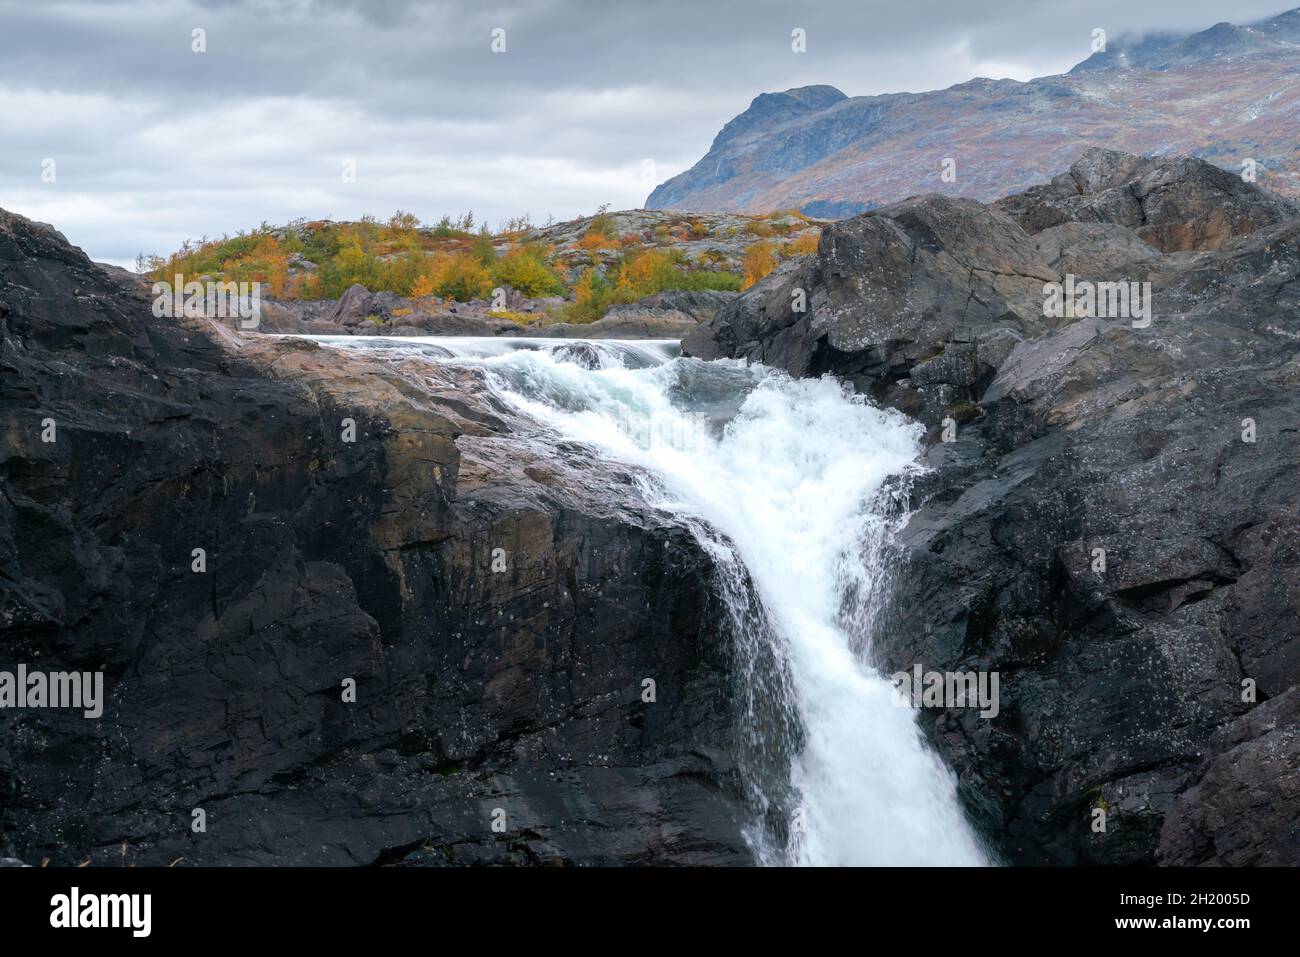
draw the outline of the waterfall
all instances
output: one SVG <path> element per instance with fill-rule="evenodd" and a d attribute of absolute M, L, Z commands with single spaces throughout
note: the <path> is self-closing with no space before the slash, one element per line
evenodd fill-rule
<path fill-rule="evenodd" d="M 888 534 L 897 510 L 891 491 L 919 457 L 921 430 L 898 413 L 877 409 L 832 378 L 796 380 L 780 372 L 731 360 L 708 362 L 678 357 L 664 344 L 522 339 L 527 345 L 492 349 L 457 339 L 409 341 L 406 347 L 480 368 L 499 398 L 571 439 L 597 446 L 607 456 L 639 467 L 646 501 L 688 525 L 715 562 L 736 635 L 738 675 L 744 704 L 740 748 L 755 815 L 745 835 L 761 863 L 821 865 L 975 865 L 989 863 L 958 805 L 954 777 L 927 745 L 910 708 L 896 705 L 889 682 L 870 666 L 872 633 L 888 575 Z M 377 340 L 341 336 L 344 347 L 373 346 Z M 381 348 L 402 348 L 381 338 Z"/>

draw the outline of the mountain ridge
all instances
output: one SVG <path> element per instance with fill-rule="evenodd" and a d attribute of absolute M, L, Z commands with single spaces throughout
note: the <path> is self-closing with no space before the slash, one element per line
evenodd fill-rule
<path fill-rule="evenodd" d="M 987 201 L 1031 187 L 1068 165 L 1081 148 L 1098 147 L 1155 155 L 1195 155 L 1238 173 L 1249 159 L 1257 176 L 1276 192 L 1300 196 L 1300 150 L 1292 133 L 1300 119 L 1300 12 L 1300 7 L 1248 26 L 1221 23 L 1189 35 L 1160 34 L 1118 39 L 1063 74 L 1023 81 L 977 77 L 942 90 L 851 97 L 824 83 L 760 95 L 720 130 L 706 154 L 692 168 L 658 185 L 646 200 L 646 208 L 685 211 L 763 212 L 794 208 L 818 216 L 838 219 L 930 190 Z M 953 160 L 951 180 L 942 179 L 946 160 Z"/>

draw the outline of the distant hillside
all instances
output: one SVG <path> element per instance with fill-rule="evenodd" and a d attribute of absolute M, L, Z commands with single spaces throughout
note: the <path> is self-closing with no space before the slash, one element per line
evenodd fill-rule
<path fill-rule="evenodd" d="M 652 209 L 758 212 L 796 207 L 818 217 L 844 217 L 918 193 L 937 192 L 989 201 L 1047 179 L 1090 145 L 1154 155 L 1192 154 L 1238 172 L 1246 159 L 1254 159 L 1261 186 L 1300 196 L 1300 12 L 1299 8 L 1249 27 L 1222 23 L 1190 36 L 1163 35 L 1115 41 L 1065 74 L 1022 82 L 977 78 L 942 91 L 851 98 L 829 85 L 762 94 L 720 131 L 708 153 L 692 168 L 655 188 L 645 205 Z M 955 160 L 955 181 L 945 182 L 940 175 L 946 158 Z"/>

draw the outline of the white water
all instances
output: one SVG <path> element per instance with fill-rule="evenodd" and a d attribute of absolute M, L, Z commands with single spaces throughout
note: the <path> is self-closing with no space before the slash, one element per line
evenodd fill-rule
<path fill-rule="evenodd" d="M 283 334 L 282 338 L 307 338 L 329 346 L 414 351 L 436 358 L 483 358 L 503 356 L 514 352 L 534 350 L 555 353 L 560 356 L 592 357 L 597 365 L 640 367 L 659 364 L 678 355 L 680 351 L 679 340 L 588 340 L 542 337 L 424 337 L 332 335 L 318 336 Z"/>
<path fill-rule="evenodd" d="M 600 361 L 572 361 L 572 353 L 530 349 L 486 354 L 453 339 L 440 339 L 439 348 L 461 354 L 460 363 L 481 366 L 501 398 L 568 437 L 600 447 L 607 456 L 643 467 L 647 500 L 688 524 L 717 561 L 748 664 L 741 662 L 749 706 L 748 747 L 780 762 L 784 788 L 754 782 L 755 821 L 747 835 L 762 862 L 825 865 L 975 865 L 989 862 L 958 807 L 953 776 L 926 745 L 910 709 L 893 704 L 890 684 L 866 663 L 887 569 L 889 513 L 885 482 L 911 468 L 919 451 L 919 430 L 894 413 L 878 411 L 831 379 L 797 381 L 757 366 L 676 358 L 646 366 L 638 344 L 634 369 L 622 364 L 629 343 L 594 343 Z M 787 829 L 770 827 L 772 814 L 804 824 Z M 783 726 L 782 712 L 793 715 L 793 731 Z"/>

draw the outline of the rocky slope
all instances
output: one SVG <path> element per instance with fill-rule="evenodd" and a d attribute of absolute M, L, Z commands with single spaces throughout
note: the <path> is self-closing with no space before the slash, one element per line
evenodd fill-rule
<path fill-rule="evenodd" d="M 1300 13 L 1298 9 L 1252 26 L 1219 25 L 1189 37 L 1157 37 L 1128 42 L 1118 38 L 1067 74 L 1023 82 L 978 78 L 942 91 L 850 97 L 831 87 L 815 86 L 762 95 L 720 131 L 708 152 L 694 167 L 656 187 L 645 204 L 652 209 L 762 211 L 799 208 L 812 215 L 836 219 L 927 191 L 988 201 L 1037 183 L 1066 166 L 1084 146 L 1101 146 L 1139 153 L 1194 154 L 1238 173 L 1247 158 L 1256 161 L 1258 182 L 1276 191 L 1300 196 L 1300 160 L 1294 132 L 1300 124 Z M 941 179 L 945 159 L 955 161 L 955 180 Z"/>
<path fill-rule="evenodd" d="M 263 303 L 260 331 L 325 335 L 552 336 L 583 338 L 680 338 L 730 298 L 754 268 L 751 256 L 786 258 L 815 246 L 821 222 L 789 212 L 758 216 L 707 213 L 686 215 L 648 210 L 602 211 L 596 215 L 538 227 L 518 225 L 497 234 L 413 223 L 400 213 L 384 227 L 371 219 L 355 222 L 299 220 L 284 226 L 186 244 L 171 256 L 140 257 L 137 281 L 172 280 L 176 274 L 198 281 L 261 281 Z M 417 296 L 411 268 L 428 272 L 440 258 L 468 258 L 487 283 L 473 297 L 462 288 Z M 572 310 L 584 276 L 591 273 L 613 288 L 626 269 L 631 282 L 608 301 Z M 507 272 L 496 287 L 491 272 L 498 260 L 524 253 L 535 260 L 535 270 L 523 274 Z M 112 274 L 128 279 L 133 275 L 105 265 Z M 541 285 L 536 270 L 550 277 L 551 286 Z"/>
<path fill-rule="evenodd" d="M 1003 710 L 993 721 L 965 709 L 923 711 L 928 732 L 955 769 L 972 815 L 1012 863 L 1300 864 L 1300 545 L 1294 536 L 1300 520 L 1300 207 L 1196 159 L 1161 161 L 1093 149 L 1051 183 L 993 205 L 935 195 L 918 197 L 826 228 L 817 254 L 789 262 L 683 341 L 689 354 L 756 358 L 802 376 L 832 372 L 931 426 L 930 469 L 912 488 L 916 510 L 900 537 L 894 609 L 876 648 L 882 667 L 999 671 Z M 1045 317 L 1045 284 L 1067 280 L 1151 283 L 1152 321 L 1111 316 Z M 1092 830 L 1096 808 L 1108 811 L 1106 832 Z M 801 289 L 809 308 L 792 311 Z"/>
<path fill-rule="evenodd" d="M 473 376 L 397 361 L 382 370 L 309 342 L 238 336 L 207 322 L 154 320 L 145 291 L 97 268 L 52 229 L 0 211 L 0 668 L 104 671 L 107 702 L 98 721 L 64 709 L 0 710 L 0 856 L 53 864 L 732 863 L 750 860 L 739 832 L 725 635 L 710 596 L 710 565 L 688 532 L 650 513 L 627 476 L 571 447 L 561 452 L 490 402 Z M 642 679 L 657 680 L 657 701 L 642 702 Z M 206 831 L 193 831 L 194 810 L 206 812 Z M 202 548 L 207 568 L 194 571 L 194 550 Z"/>
<path fill-rule="evenodd" d="M 611 305 L 600 319 L 584 323 L 557 322 L 553 312 L 562 299 L 527 299 L 509 289 L 506 303 L 510 317 L 494 309 L 491 300 L 436 302 L 402 297 L 390 292 L 372 292 L 358 283 L 347 290 L 338 300 L 308 301 L 271 301 L 262 303 L 258 332 L 268 333 L 323 335 L 442 336 L 661 339 L 678 339 L 695 329 L 701 322 L 713 317 L 721 306 L 735 297 L 736 293 L 710 290 L 665 290 L 632 303 Z M 222 321 L 230 328 L 237 329 L 242 321 L 232 316 Z"/>

